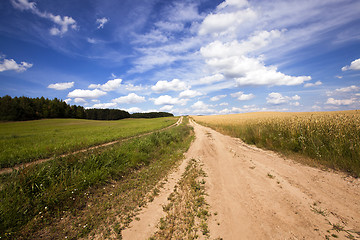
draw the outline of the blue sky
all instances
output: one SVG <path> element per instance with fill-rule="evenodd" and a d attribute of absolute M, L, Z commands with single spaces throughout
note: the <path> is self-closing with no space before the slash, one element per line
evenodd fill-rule
<path fill-rule="evenodd" d="M 176 115 L 191 114 L 226 114 L 259 111 L 316 111 L 360 109 L 360 0 L 305 0 L 299 1 L 277 0 L 235 0 L 217 1 L 194 0 L 190 1 L 154 0 L 94 0 L 90 1 L 78 0 L 2 0 L 0 4 L 0 95 L 57 98 L 62 99 L 70 104 L 81 105 L 87 108 L 113 108 L 124 109 L 130 112 L 167 111 Z"/>

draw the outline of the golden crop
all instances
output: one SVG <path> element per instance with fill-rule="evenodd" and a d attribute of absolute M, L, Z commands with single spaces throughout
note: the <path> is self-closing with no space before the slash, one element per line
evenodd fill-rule
<path fill-rule="evenodd" d="M 342 169 L 360 177 L 360 110 L 354 110 L 352 111 L 322 112 L 296 112 L 292 113 L 282 112 L 263 112 L 227 115 L 207 116 L 193 116 L 194 120 L 229 135 L 243 139 L 245 142 L 281 152 L 294 152 L 309 156 L 328 166 Z"/>

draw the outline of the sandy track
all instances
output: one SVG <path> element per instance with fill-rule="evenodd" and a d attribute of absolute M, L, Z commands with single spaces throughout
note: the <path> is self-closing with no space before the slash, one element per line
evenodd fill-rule
<path fill-rule="evenodd" d="M 165 190 L 139 214 L 140 221 L 134 221 L 129 229 L 124 231 L 124 239 L 146 239 L 156 230 L 155 226 L 163 214 L 161 206 L 167 202 L 166 198 L 170 193 L 175 183 L 180 177 L 187 160 L 193 158 L 201 160 L 208 175 L 206 186 L 208 195 L 207 199 L 212 215 L 208 222 L 210 230 L 211 239 L 218 237 L 225 239 L 323 239 L 327 236 L 332 239 L 332 233 L 344 240 L 350 233 L 355 239 L 360 239 L 360 181 L 338 173 L 324 171 L 299 164 L 287 159 L 282 158 L 272 152 L 259 149 L 245 144 L 238 139 L 223 135 L 213 130 L 191 122 L 194 127 L 196 138 L 187 154 L 181 170 L 171 177 L 171 184 L 165 186 Z M 341 231 L 342 226 L 346 231 Z"/>
<path fill-rule="evenodd" d="M 58 157 L 64 157 L 88 151 L 107 146 L 113 145 L 117 143 L 124 142 L 132 139 L 141 137 L 152 134 L 152 133 L 166 130 L 175 126 L 177 126 L 181 124 L 183 120 L 183 117 L 181 116 L 176 123 L 162 129 L 160 129 L 146 133 L 141 134 L 126 138 L 105 143 L 101 144 L 91 147 L 68 153 L 57 156 Z M 53 159 L 56 157 L 49 157 L 51 158 L 41 159 L 31 162 L 17 165 L 13 167 L 5 168 L 0 169 L 0 175 L 12 172 L 14 170 L 16 170 L 30 166 L 35 164 L 39 164 Z"/>
<path fill-rule="evenodd" d="M 333 229 L 329 222 L 343 226 L 347 230 L 353 230 L 360 233 L 360 183 L 358 179 L 347 178 L 343 175 L 324 171 L 299 164 L 282 158 L 272 152 L 259 149 L 245 144 L 238 139 L 223 135 L 211 129 L 192 123 L 195 127 L 196 136 L 198 140 L 196 143 L 202 146 L 197 156 L 204 162 L 204 169 L 208 174 L 208 199 L 213 215 L 209 223 L 211 237 L 221 237 L 225 239 L 325 239 L 325 235 L 335 234 L 341 238 L 348 234 L 343 231 L 338 232 Z M 360 237 L 357 233 L 350 233 L 355 237 Z"/>

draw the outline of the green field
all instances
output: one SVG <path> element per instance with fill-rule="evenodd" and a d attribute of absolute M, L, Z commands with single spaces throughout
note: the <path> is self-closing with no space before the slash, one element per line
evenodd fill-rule
<path fill-rule="evenodd" d="M 317 164 L 344 171 L 356 177 L 360 177 L 360 110 L 354 110 L 352 111 L 324 112 L 264 112 L 226 115 L 210 116 L 194 116 L 193 118 L 200 123 L 213 128 L 216 130 L 234 137 L 241 138 L 244 142 L 268 149 L 278 151 L 287 155 L 294 154 L 307 157 L 311 159 L 311 163 Z"/>
<path fill-rule="evenodd" d="M 189 147 L 192 137 L 192 131 L 186 122 L 178 126 L 159 132 L 85 152 L 64 157 L 59 157 L 47 162 L 30 166 L 24 169 L 16 170 L 9 174 L 0 175 L 0 239 L 38 239 L 45 231 L 48 239 L 62 239 L 66 236 L 70 239 L 77 239 L 97 230 L 105 220 L 111 221 L 107 228 L 113 224 L 113 231 L 118 232 L 119 226 L 128 223 L 128 216 L 133 209 L 142 205 L 146 194 L 175 166 L 177 161 L 183 158 L 183 153 Z M 145 123 L 151 123 L 156 126 L 169 124 L 177 119 L 134 120 L 125 121 L 129 126 L 133 126 L 132 133 L 141 132 L 136 129 L 150 129 L 141 126 Z M 86 126 L 79 124 L 78 128 L 91 129 L 97 122 L 91 122 Z M 113 122 L 113 129 L 119 129 L 123 121 Z M 124 220 L 117 222 L 110 217 L 114 215 Z M 102 193 L 105 188 L 111 189 L 111 195 Z M 105 122 L 103 128 L 107 129 L 110 124 Z M 68 222 L 59 221 L 67 216 Z M 82 225 L 74 224 L 81 221 Z M 129 136 L 132 131 L 128 130 Z M 53 121 L 50 125 L 54 125 Z M 86 224 L 86 228 L 82 227 Z"/>
<path fill-rule="evenodd" d="M 16 166 L 16 164 L 34 161 L 35 160 L 59 155 L 91 146 L 140 134 L 163 128 L 176 122 L 178 118 L 172 117 L 167 118 L 143 119 L 126 119 L 114 121 L 101 121 L 73 119 L 49 119 L 20 122 L 0 122 L 0 168 Z"/>

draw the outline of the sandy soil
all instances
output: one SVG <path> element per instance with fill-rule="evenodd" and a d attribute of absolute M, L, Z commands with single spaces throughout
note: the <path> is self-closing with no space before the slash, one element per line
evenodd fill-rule
<path fill-rule="evenodd" d="M 285 159 L 270 151 L 266 151 L 244 144 L 241 140 L 223 135 L 213 130 L 191 122 L 194 127 L 196 138 L 186 155 L 186 158 L 177 172 L 170 176 L 170 180 L 158 197 L 143 210 L 139 216 L 140 220 L 132 222 L 131 227 L 122 232 L 124 239 L 147 239 L 156 229 L 156 224 L 163 215 L 162 206 L 166 202 L 175 182 L 179 179 L 188 159 L 194 158 L 202 161 L 204 169 L 208 175 L 206 186 L 208 195 L 207 199 L 212 215 L 208 221 L 211 239 L 219 237 L 226 239 L 322 239 L 339 237 L 341 239 L 360 239 L 360 180 L 349 177 L 341 173 L 330 172 L 302 165 L 291 160 Z"/>

